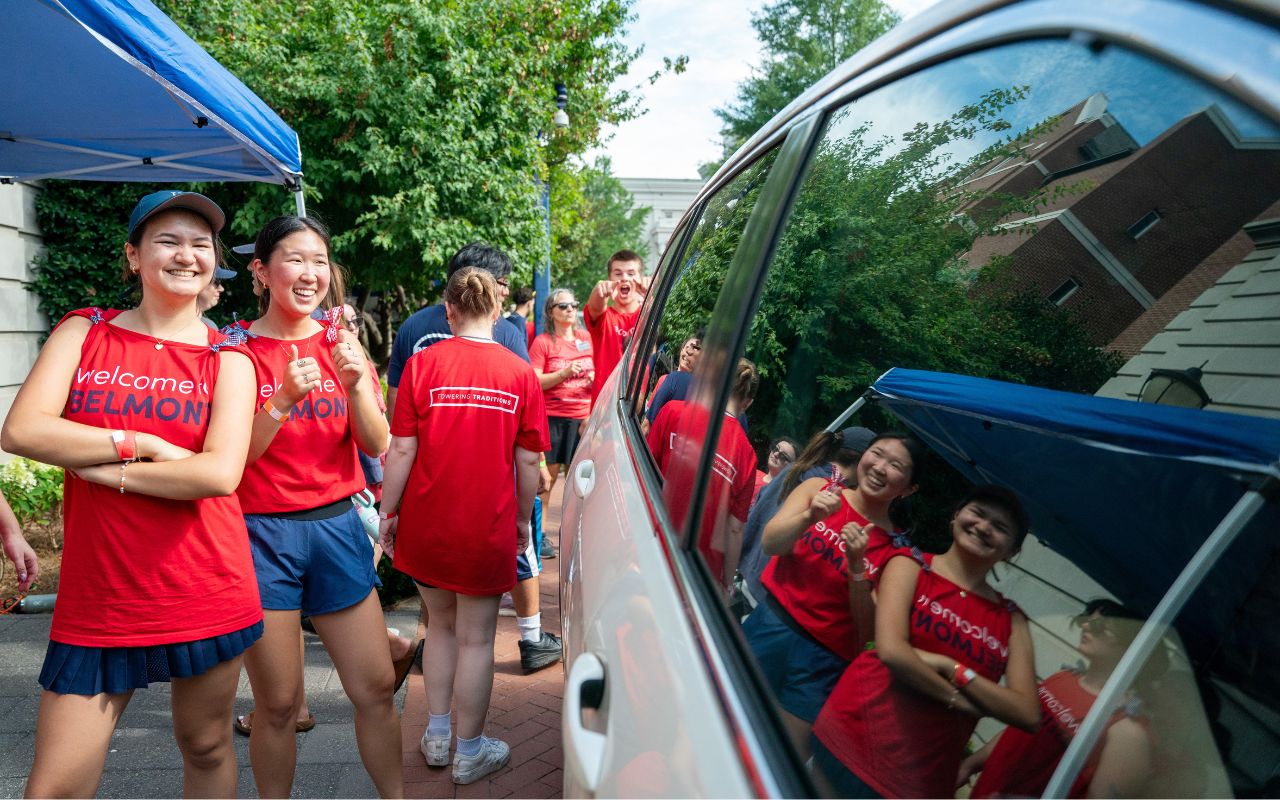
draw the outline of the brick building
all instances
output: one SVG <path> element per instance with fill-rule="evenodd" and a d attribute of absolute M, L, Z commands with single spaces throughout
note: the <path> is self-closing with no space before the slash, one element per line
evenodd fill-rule
<path fill-rule="evenodd" d="M 961 188 L 1021 197 L 1042 190 L 1046 201 L 1033 213 L 1001 221 L 1002 235 L 983 236 L 966 257 L 973 267 L 983 267 L 999 256 L 1007 258 L 1016 282 L 1077 313 L 1098 345 L 1134 354 L 1144 342 L 1117 338 L 1172 292 L 1176 293 L 1164 307 L 1177 307 L 1175 313 L 1252 249 L 1240 231 L 1273 204 L 1280 179 L 1280 140 L 1244 138 L 1221 110 L 1213 105 L 1176 122 L 1142 147 L 1107 110 L 1107 98 L 1099 92 L 1073 107 L 1020 147 L 1021 153 L 982 166 Z M 963 209 L 973 220 L 992 210 L 999 201 L 987 197 Z"/>

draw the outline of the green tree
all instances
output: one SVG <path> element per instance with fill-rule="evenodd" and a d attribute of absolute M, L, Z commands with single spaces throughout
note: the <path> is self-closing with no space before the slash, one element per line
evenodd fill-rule
<path fill-rule="evenodd" d="M 523 281 L 542 260 L 546 245 L 538 181 L 548 177 L 548 164 L 566 164 L 598 143 L 602 126 L 619 123 L 639 112 L 634 95 L 613 85 L 638 53 L 621 40 L 634 0 L 400 0 L 375 4 L 351 0 L 283 0 L 266 4 L 249 0 L 157 0 L 160 8 L 282 116 L 300 137 L 309 213 L 322 217 L 334 232 L 334 257 L 349 270 L 355 301 L 373 312 L 379 324 L 372 336 L 376 357 L 385 358 L 393 330 L 410 310 L 433 298 L 450 254 L 467 241 L 484 239 L 510 251 Z M 231 243 L 247 241 L 269 217 L 293 211 L 293 199 L 276 185 L 220 184 L 205 187 L 232 215 L 225 237 Z M 116 259 L 129 205 L 96 186 L 105 199 L 88 199 L 71 188 L 60 198 L 51 195 L 47 207 L 80 219 L 109 209 L 108 232 L 94 261 L 100 265 Z M 571 129 L 553 130 L 554 83 L 568 86 Z M 63 278 L 58 255 L 50 255 L 48 278 L 54 285 Z M 121 192 L 135 200 L 144 188 L 132 185 Z"/>
<path fill-rule="evenodd" d="M 894 26 L 899 20 L 898 15 L 881 0 L 776 0 L 753 16 L 752 22 L 764 52 L 764 60 L 740 86 L 733 102 L 715 111 L 721 122 L 723 155 L 727 157 L 789 103 L 821 77 Z M 719 164 L 704 165 L 707 178 Z"/>
<path fill-rule="evenodd" d="M 1014 136 L 1006 135 L 1008 110 L 1027 96 L 1027 88 L 1015 87 L 988 92 L 937 123 L 921 123 L 900 134 L 877 136 L 856 121 L 857 105 L 837 113 L 811 162 L 776 248 L 745 352 L 756 364 L 762 380 L 750 412 L 752 441 L 762 442 L 783 434 L 804 439 L 830 422 L 885 371 L 893 367 L 951 372 L 1072 391 L 1094 392 L 1118 367 L 1117 356 L 1097 350 L 1075 316 L 1020 288 L 1004 263 L 969 263 L 968 256 L 979 236 L 1024 235 L 998 227 L 1009 215 L 1032 216 L 1070 187 L 1009 196 L 969 188 L 963 180 L 982 165 L 1015 153 L 1056 120 L 1049 119 Z M 946 531 L 940 521 L 947 511 L 935 498 L 954 498 L 958 490 L 946 470 L 938 470 L 913 505 L 924 532 Z M 744 220 L 721 226 L 699 247 L 706 253 L 718 252 L 717 242 L 735 242 Z M 998 143 L 959 163 L 952 155 L 1004 136 Z M 881 429 L 895 427 L 889 419 L 874 420 Z"/>
<path fill-rule="evenodd" d="M 570 170 L 553 170 L 551 200 L 554 243 L 552 266 L 553 284 L 570 288 L 583 300 L 603 276 L 606 262 L 611 254 L 621 249 L 635 249 L 643 258 L 649 255 L 642 241 L 648 207 L 635 207 L 631 196 L 619 179 L 612 175 L 610 159 L 601 156 L 592 165 Z"/>

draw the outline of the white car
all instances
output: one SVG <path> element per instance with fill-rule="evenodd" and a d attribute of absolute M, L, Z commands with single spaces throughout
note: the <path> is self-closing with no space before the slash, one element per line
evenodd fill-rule
<path fill-rule="evenodd" d="M 759 470 L 781 436 L 803 446 L 823 430 L 906 428 L 929 447 L 916 492 L 893 517 L 924 552 L 947 548 L 950 506 L 970 482 L 1000 483 L 1018 493 L 1030 514 L 1031 534 L 1015 559 L 992 572 L 992 584 L 1026 613 L 1037 680 L 1094 673 L 1098 636 L 1116 642 L 1116 629 L 1079 616 L 1093 599 L 1125 604 L 1138 616 L 1099 683 L 1086 689 L 1094 710 L 1074 716 L 1048 705 L 1043 724 L 1065 726 L 1059 754 L 1024 759 L 1039 792 L 1187 796 L 1274 796 L 1280 788 L 1280 509 L 1280 13 L 1275 2 L 1186 2 L 1182 0 L 977 0 L 943 4 L 905 22 L 818 82 L 747 142 L 703 188 L 663 254 L 636 333 L 595 407 L 570 471 L 564 499 L 560 562 L 566 679 L 564 714 L 565 796 L 689 797 L 812 796 L 833 791 L 808 768 L 804 723 L 741 624 L 754 605 L 778 605 L 759 571 L 794 555 L 765 556 L 741 495 L 744 464 L 732 433 L 744 427 Z M 656 385 L 685 339 L 704 325 L 708 330 L 683 398 L 652 454 L 646 442 Z M 963 753 L 904 753 L 871 766 L 874 774 L 949 766 L 1001 735 L 1004 725 L 985 713 Z M 1087 785 L 1113 765 L 1116 715 L 1136 721 L 1135 748 L 1121 766 L 1126 785 Z M 751 404 L 732 404 L 740 357 L 750 360 L 760 379 Z M 794 617 L 784 621 L 819 648 L 829 643 Z M 814 701 L 815 686 L 789 674 L 786 688 Z M 821 547 L 835 565 L 844 547 L 833 537 Z"/>

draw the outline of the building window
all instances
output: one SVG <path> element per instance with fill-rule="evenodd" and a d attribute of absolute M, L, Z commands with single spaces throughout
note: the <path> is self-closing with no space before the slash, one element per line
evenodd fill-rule
<path fill-rule="evenodd" d="M 1153 209 L 1128 228 L 1127 233 L 1131 239 L 1137 240 L 1146 233 L 1160 221 L 1161 216 L 1158 210 Z"/>
<path fill-rule="evenodd" d="M 1049 295 L 1048 300 L 1056 306 L 1061 306 L 1073 295 L 1081 288 L 1081 284 L 1073 278 L 1069 278 Z"/>

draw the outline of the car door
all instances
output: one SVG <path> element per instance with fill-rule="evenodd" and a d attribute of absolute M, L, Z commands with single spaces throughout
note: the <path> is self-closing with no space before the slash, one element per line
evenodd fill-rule
<path fill-rule="evenodd" d="M 696 635 L 687 586 L 690 580 L 682 520 L 699 488 L 695 480 L 682 481 L 683 498 L 678 507 L 663 500 L 662 480 L 645 442 L 644 401 L 680 343 L 709 321 L 743 232 L 778 161 L 776 148 L 765 153 L 697 205 L 667 251 L 627 358 L 602 393 L 570 470 L 562 529 L 562 609 L 567 670 L 566 698 L 566 792 L 576 795 L 735 796 L 757 793 L 720 706 L 720 689 L 704 665 L 709 655 Z M 707 362 L 696 371 L 699 385 L 718 382 L 724 370 Z"/>
<path fill-rule="evenodd" d="M 1265 442 L 1280 411 L 1276 396 L 1276 219 L 1280 170 L 1275 18 L 1251 8 L 1160 2 L 1027 2 L 986 10 L 962 4 L 913 20 L 823 81 L 728 162 L 664 258 L 658 287 L 607 405 L 597 408 L 570 477 L 586 481 L 565 507 L 566 718 L 567 794 L 829 795 L 804 769 L 806 739 L 789 740 L 781 720 L 787 707 L 742 625 L 743 607 L 719 588 L 717 545 L 733 538 L 731 502 L 715 486 L 732 371 L 744 356 L 761 377 L 744 426 L 760 462 L 781 435 L 812 444 L 824 430 L 859 424 L 881 431 L 907 424 L 862 394 L 887 369 L 910 368 L 1130 401 L 1173 398 L 1179 388 L 1207 414 L 1251 419 Z M 1032 534 L 1017 557 L 993 570 L 991 584 L 1024 611 L 1033 638 L 1036 680 L 1050 687 L 1098 659 L 1098 635 L 1132 655 L 1113 682 L 1139 724 L 1142 756 L 1125 778 L 1146 795 L 1253 795 L 1273 791 L 1280 774 L 1280 715 L 1272 687 L 1280 642 L 1262 622 L 1274 609 L 1277 545 L 1263 509 L 1205 574 L 1194 571 L 1210 533 L 1201 520 L 1232 511 L 1218 484 L 1189 477 L 1170 459 L 1133 455 L 1124 471 L 1110 458 L 1123 445 L 1103 435 L 1065 460 L 1003 471 L 956 442 L 934 439 L 919 491 L 895 511 L 922 551 L 942 553 L 952 544 L 950 505 L 975 475 L 1021 486 L 1035 499 Z M 694 410 L 674 434 L 686 447 L 665 471 L 643 440 L 644 412 L 669 356 L 700 323 L 708 328 L 686 402 Z M 1089 722 L 1082 757 L 1053 779 L 1060 792 L 1105 760 L 1111 708 L 1055 716 L 1069 736 Z M 937 767 L 930 754 L 903 754 L 883 764 L 871 747 L 856 767 L 872 776 Z M 974 724 L 970 749 L 1001 740 L 1006 725 L 989 714 Z M 1123 621 L 1095 621 L 1099 600 L 1124 607 Z M 767 176 L 750 172 L 775 151 Z"/>

